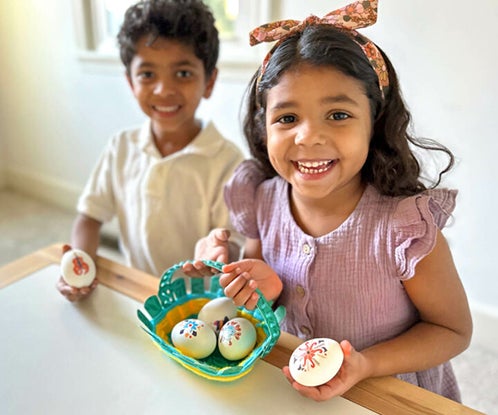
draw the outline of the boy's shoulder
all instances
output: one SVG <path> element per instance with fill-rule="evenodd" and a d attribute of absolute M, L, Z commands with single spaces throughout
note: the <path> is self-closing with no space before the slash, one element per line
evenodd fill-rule
<path fill-rule="evenodd" d="M 115 130 L 112 134 L 110 138 L 111 143 L 115 143 L 125 141 L 138 143 L 139 141 L 148 140 L 149 130 L 150 132 L 149 123 L 147 119 L 146 121 L 141 124 L 132 125 Z"/>
<path fill-rule="evenodd" d="M 241 148 L 234 142 L 225 137 L 219 130 L 213 121 L 209 120 L 210 121 L 203 121 L 202 129 L 197 138 L 196 145 L 204 147 L 208 154 L 214 152 L 215 153 L 222 150 L 237 155 L 243 156 Z"/>

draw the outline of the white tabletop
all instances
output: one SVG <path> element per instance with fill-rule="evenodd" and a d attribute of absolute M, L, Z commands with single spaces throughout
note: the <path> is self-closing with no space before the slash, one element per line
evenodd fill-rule
<path fill-rule="evenodd" d="M 253 370 L 241 379 L 229 383 L 206 380 L 190 372 L 166 356 L 141 329 L 136 313 L 141 304 L 101 285 L 87 301 L 75 304 L 64 299 L 55 288 L 59 273 L 58 266 L 52 265 L 0 290 L 0 414 L 9 414 L 176 414 L 337 414 L 360 415 L 374 413 L 341 397 L 326 402 L 318 403 L 302 397 L 292 389 L 279 369 L 261 360 L 257 362 Z"/>

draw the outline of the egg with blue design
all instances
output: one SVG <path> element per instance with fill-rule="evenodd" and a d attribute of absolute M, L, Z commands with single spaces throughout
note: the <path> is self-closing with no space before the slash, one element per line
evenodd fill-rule
<path fill-rule="evenodd" d="M 222 356 L 228 360 L 234 361 L 242 359 L 248 355 L 253 349 L 256 343 L 257 336 L 255 327 L 248 319 L 241 317 L 237 317 L 224 324 L 219 333 L 218 338 L 218 348 Z"/>
<path fill-rule="evenodd" d="M 212 354 L 216 347 L 217 341 L 216 335 L 210 325 L 198 319 L 185 319 L 176 324 L 171 331 L 171 341 L 176 348 L 185 355 L 193 358 L 200 359 L 204 358 Z"/>

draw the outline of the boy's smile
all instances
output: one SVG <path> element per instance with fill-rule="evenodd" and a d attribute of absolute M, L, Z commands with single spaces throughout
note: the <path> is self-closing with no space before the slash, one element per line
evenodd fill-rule
<path fill-rule="evenodd" d="M 158 38 L 148 46 L 146 36 L 136 43 L 136 53 L 130 65 L 130 72 L 127 76 L 131 88 L 142 110 L 151 120 L 152 131 L 158 148 L 163 154 L 179 150 L 187 145 L 196 136 L 200 129 L 200 125 L 195 118 L 195 113 L 202 98 L 207 98 L 211 95 L 216 77 L 216 69 L 207 80 L 202 60 L 196 57 L 192 47 L 171 39 Z M 164 151 L 165 145 L 169 150 Z"/>

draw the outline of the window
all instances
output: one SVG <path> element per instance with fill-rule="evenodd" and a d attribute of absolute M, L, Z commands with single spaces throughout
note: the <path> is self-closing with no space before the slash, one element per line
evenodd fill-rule
<path fill-rule="evenodd" d="M 214 13 L 221 40 L 219 66 L 237 69 L 247 68 L 252 71 L 260 62 L 267 49 L 263 47 L 250 48 L 248 41 L 248 32 L 258 25 L 274 20 L 274 11 L 276 0 L 204 0 L 210 7 Z M 83 61 L 101 64 L 119 64 L 118 52 L 116 46 L 116 36 L 127 8 L 137 0 L 73 0 L 78 42 L 79 56 Z"/>

